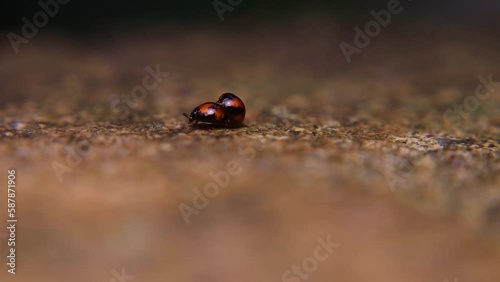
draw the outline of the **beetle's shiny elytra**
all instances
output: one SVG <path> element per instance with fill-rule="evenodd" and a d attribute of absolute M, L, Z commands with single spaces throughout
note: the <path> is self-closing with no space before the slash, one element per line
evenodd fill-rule
<path fill-rule="evenodd" d="M 226 117 L 232 125 L 238 125 L 242 123 L 245 117 L 246 109 L 244 104 L 242 100 L 235 95 L 231 93 L 225 93 L 221 95 L 216 103 L 220 105 L 225 109 Z"/>
<path fill-rule="evenodd" d="M 189 122 L 195 124 L 199 123 L 224 126 L 227 127 L 240 127 L 245 117 L 246 110 L 243 101 L 235 95 L 231 93 L 223 93 L 215 103 L 209 102 L 204 103 L 193 110 L 190 115 L 184 114 L 184 116 L 188 118 Z"/>
<path fill-rule="evenodd" d="M 194 109 L 189 116 L 184 113 L 184 116 L 188 118 L 190 124 L 191 123 L 195 122 L 195 124 L 199 122 L 210 124 L 220 124 L 224 122 L 225 118 L 225 112 L 223 108 L 219 105 L 215 103 L 211 102 L 207 102 L 202 104 Z"/>

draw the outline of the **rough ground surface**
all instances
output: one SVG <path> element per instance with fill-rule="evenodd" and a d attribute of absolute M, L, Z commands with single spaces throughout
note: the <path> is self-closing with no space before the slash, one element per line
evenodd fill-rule
<path fill-rule="evenodd" d="M 337 47 L 341 40 L 352 40 L 353 29 L 342 30 L 332 23 L 307 23 L 245 31 L 187 30 L 118 31 L 80 42 L 72 41 L 60 35 L 41 35 L 24 46 L 16 57 L 9 46 L 1 51 L 0 164 L 2 183 L 6 181 L 8 168 L 17 168 L 18 263 L 17 276 L 7 276 L 5 262 L 0 273 L 1 281 L 118 281 L 113 270 L 135 276 L 133 281 L 282 281 L 283 273 L 314 255 L 318 236 L 341 245 L 308 276 L 308 281 L 454 281 L 500 281 L 500 143 L 500 88 L 495 91 L 464 119 L 446 120 L 443 114 L 475 93 L 479 75 L 500 81 L 498 43 L 487 40 L 491 36 L 466 30 L 407 26 L 386 30 L 348 64 Z M 191 129 L 182 115 L 203 102 L 215 100 L 222 92 L 234 92 L 244 100 L 248 109 L 244 127 L 236 129 Z M 226 171 L 236 169 L 213 198 L 186 223 L 178 207 L 182 203 L 193 206 L 194 189 L 201 191 L 215 181 L 209 175 Z M 142 100 L 120 101 L 120 94 L 129 95 L 147 74 L 145 67 L 159 65 L 162 72 L 170 73 Z M 0 200 L 1 216 L 6 219 L 5 200 Z M 6 243 L 0 232 L 3 262 Z"/>

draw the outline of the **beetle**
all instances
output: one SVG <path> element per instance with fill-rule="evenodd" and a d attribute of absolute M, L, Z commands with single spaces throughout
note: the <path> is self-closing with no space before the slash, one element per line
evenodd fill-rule
<path fill-rule="evenodd" d="M 225 110 L 219 105 L 215 103 L 211 102 L 206 102 L 197 107 L 192 111 L 190 115 L 183 113 L 184 116 L 188 118 L 189 123 L 197 124 L 199 122 L 207 124 L 224 124 L 225 120 Z"/>
<path fill-rule="evenodd" d="M 245 117 L 246 110 L 245 106 L 243 102 L 240 98 L 235 95 L 231 93 L 223 93 L 219 98 L 216 103 L 224 108 L 227 116 L 226 118 L 231 126 L 236 126 L 241 125 Z"/>
<path fill-rule="evenodd" d="M 228 127 L 237 127 L 241 126 L 245 116 L 246 109 L 242 100 L 232 93 L 223 93 L 216 102 L 207 102 L 202 104 L 194 109 L 193 110 L 190 115 L 184 113 L 183 115 L 187 118 L 189 123 L 194 123 L 194 125 L 199 123 L 213 125 Z"/>

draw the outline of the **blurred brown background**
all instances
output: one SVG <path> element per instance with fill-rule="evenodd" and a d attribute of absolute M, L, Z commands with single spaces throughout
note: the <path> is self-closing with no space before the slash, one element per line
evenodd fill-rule
<path fill-rule="evenodd" d="M 497 7 L 492 1 L 427 3 L 423 1 L 400 2 L 401 11 L 362 48 L 355 44 L 356 29 L 374 20 L 371 11 L 387 10 L 389 1 L 368 1 L 303 4 L 227 1 L 216 2 L 217 9 L 225 9 L 222 22 L 213 1 L 194 1 L 99 3 L 95 1 L 58 3 L 59 10 L 31 39 L 24 36 L 22 16 L 33 22 L 33 15 L 44 9 L 35 1 L 6 7 L 11 14 L 3 18 L 4 43 L 0 52 L 0 177 L 2 184 L 0 204 L 2 281 L 454 281 L 498 281 L 500 277 L 500 179 L 500 129 L 500 79 Z M 203 102 L 216 100 L 223 92 L 234 92 L 246 103 L 245 127 L 234 129 L 192 129 L 182 115 Z M 16 275 L 7 274 L 7 170 L 11 168 L 16 168 L 17 256 Z M 348 62 L 339 46 L 343 41 L 358 49 Z M 322 261 L 315 253 L 325 240 L 336 245 L 332 254 L 321 248 Z M 10 32 L 29 40 L 18 45 L 17 55 Z M 219 174 L 219 185 L 211 175 Z"/>

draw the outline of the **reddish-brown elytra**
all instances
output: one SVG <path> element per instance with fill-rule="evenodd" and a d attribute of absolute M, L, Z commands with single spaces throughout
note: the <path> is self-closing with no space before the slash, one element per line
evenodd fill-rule
<path fill-rule="evenodd" d="M 241 125 L 245 117 L 246 111 L 245 105 L 241 99 L 235 95 L 231 93 L 223 93 L 219 98 L 216 103 L 220 105 L 224 108 L 226 114 L 226 118 L 228 122 L 231 126 L 236 126 Z"/>
<path fill-rule="evenodd" d="M 197 124 L 199 122 L 207 124 L 223 124 L 225 120 L 225 110 L 219 105 L 215 103 L 211 102 L 207 102 L 202 104 L 194 109 L 189 116 L 185 112 L 183 115 L 189 119 L 189 123 L 193 123 Z"/>
<path fill-rule="evenodd" d="M 223 93 L 215 103 L 209 102 L 204 103 L 193 110 L 190 115 L 184 114 L 184 116 L 188 118 L 189 122 L 195 124 L 199 123 L 213 125 L 228 127 L 240 127 L 245 117 L 246 110 L 243 101 L 235 95 L 231 93 Z"/>

